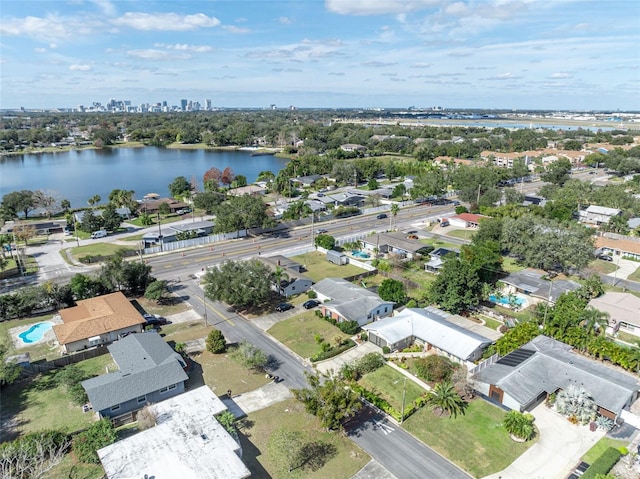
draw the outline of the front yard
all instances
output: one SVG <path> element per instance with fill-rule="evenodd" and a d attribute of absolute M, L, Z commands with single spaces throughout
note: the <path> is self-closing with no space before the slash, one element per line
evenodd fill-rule
<path fill-rule="evenodd" d="M 370 461 L 370 457 L 350 440 L 343 435 L 327 431 L 321 427 L 317 419 L 306 412 L 303 404 L 294 399 L 290 399 L 253 413 L 240 422 L 240 437 L 243 450 L 243 460 L 251 472 L 254 479 L 288 479 L 294 477 L 302 477 L 310 479 L 346 479 L 351 477 Z M 279 468 L 268 450 L 269 438 L 280 428 L 290 431 L 299 431 L 303 436 L 303 443 L 310 445 L 317 454 L 307 465 L 289 472 Z"/>
<path fill-rule="evenodd" d="M 406 386 L 406 392 L 404 402 L 406 408 L 427 391 L 388 365 L 384 366 L 371 373 L 366 374 L 357 382 L 362 386 L 376 394 L 387 401 L 392 407 L 398 411 L 402 411 L 403 395 Z"/>
<path fill-rule="evenodd" d="M 513 441 L 502 425 L 505 411 L 481 399 L 477 398 L 468 404 L 464 415 L 456 417 L 441 417 L 435 414 L 427 407 L 420 409 L 404 422 L 404 427 L 419 439 L 475 477 L 479 478 L 503 470 L 535 443 L 535 439 L 525 443 L 518 443 Z"/>
<path fill-rule="evenodd" d="M 366 271 L 351 264 L 341 265 L 337 265 L 328 261 L 323 253 L 315 252 L 311 252 L 290 258 L 305 266 L 307 270 L 304 274 L 316 282 L 325 278 L 330 277 L 344 278 L 356 275 Z"/>
<path fill-rule="evenodd" d="M 304 313 L 280 322 L 271 327 L 267 332 L 271 335 L 304 358 L 309 358 L 315 354 L 320 350 L 320 345 L 316 340 L 317 335 L 327 343 L 336 344 L 338 336 L 342 340 L 348 338 L 349 336 L 327 321 L 317 317 L 313 311 L 306 311 Z"/>

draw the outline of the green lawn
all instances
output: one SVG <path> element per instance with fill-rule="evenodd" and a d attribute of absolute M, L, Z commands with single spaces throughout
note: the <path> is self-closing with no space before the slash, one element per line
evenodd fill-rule
<path fill-rule="evenodd" d="M 358 383 L 369 390 L 374 392 L 384 399 L 388 401 L 393 408 L 400 412 L 402 409 L 402 398 L 406 380 L 406 386 L 405 407 L 412 403 L 416 399 L 427 391 L 391 367 L 386 365 L 362 377 Z"/>
<path fill-rule="evenodd" d="M 310 252 L 291 258 L 295 261 L 306 266 L 307 271 L 304 273 L 315 282 L 328 277 L 335 277 L 342 278 L 352 276 L 366 271 L 351 264 L 343 265 L 337 265 L 332 263 L 327 260 L 324 254 L 317 252 Z"/>
<path fill-rule="evenodd" d="M 511 257 L 503 257 L 503 261 L 502 266 L 503 270 L 509 273 L 512 273 L 520 271 L 526 268 L 518 264 L 516 259 Z"/>
<path fill-rule="evenodd" d="M 240 421 L 240 440 L 243 451 L 243 460 L 251 472 L 252 479 L 286 479 L 300 477 L 307 479 L 347 479 L 351 477 L 370 461 L 370 457 L 353 442 L 342 434 L 334 432 L 328 432 L 320 426 L 316 418 L 306 413 L 302 404 L 294 399 L 290 399 L 250 414 L 245 420 Z M 299 431 L 303 436 L 303 444 L 325 445 L 320 449 L 325 451 L 326 455 L 318 455 L 317 467 L 305 467 L 289 472 L 278 468 L 268 450 L 268 442 L 273 432 L 281 428 L 290 431 Z"/>
<path fill-rule="evenodd" d="M 144 235 L 145 234 L 136 234 L 138 235 L 133 235 L 122 238 L 121 239 L 122 241 L 133 242 L 137 242 L 141 241 Z"/>
<path fill-rule="evenodd" d="M 439 417 L 428 407 L 422 408 L 404 422 L 404 427 L 423 442 L 477 478 L 486 476 L 504 469 L 531 446 L 535 440 L 524 443 L 514 442 L 502 426 L 505 411 L 478 398 L 469 403 L 464 415 L 456 417 Z"/>
<path fill-rule="evenodd" d="M 612 273 L 618 269 L 618 266 L 611 262 L 606 261 L 597 259 L 589 264 L 589 268 L 599 273 L 606 274 Z"/>
<path fill-rule="evenodd" d="M 630 275 L 629 275 L 628 279 L 632 281 L 636 281 L 640 282 L 640 266 Z"/>
<path fill-rule="evenodd" d="M 308 358 L 320 351 L 320 346 L 315 340 L 315 335 L 319 335 L 327 342 L 333 345 L 335 344 L 334 338 L 339 337 L 343 339 L 350 337 L 342 332 L 336 327 L 323 319 L 316 317 L 313 311 L 309 311 L 280 322 L 271 327 L 267 332 L 291 349 L 304 358 Z"/>
<path fill-rule="evenodd" d="M 446 233 L 447 236 L 464 239 L 467 240 L 471 240 L 476 231 L 472 230 L 453 230 L 451 231 Z"/>
<path fill-rule="evenodd" d="M 72 432 L 87 426 L 95 420 L 92 413 L 83 413 L 81 406 L 72 403 L 65 389 L 51 383 L 52 372 L 17 382 L 3 389 L 2 414 L 3 421 L 10 419 L 16 420 L 16 431 L 21 434 L 47 429 L 57 429 Z M 104 373 L 107 366 L 114 367 L 111 355 L 104 355 L 99 357 L 81 362 L 79 366 L 89 375 L 98 375 Z"/>
<path fill-rule="evenodd" d="M 0 342 L 4 342 L 9 346 L 8 353 L 9 356 L 16 354 L 29 352 L 32 362 L 41 359 L 53 359 L 60 356 L 58 348 L 52 349 L 46 342 L 33 344 L 24 348 L 16 349 L 10 337 L 9 330 L 21 326 L 28 326 L 43 321 L 47 321 L 52 320 L 53 314 L 49 314 L 40 316 L 20 319 L 16 319 L 0 322 Z"/>
<path fill-rule="evenodd" d="M 581 459 L 583 461 L 589 464 L 593 464 L 594 461 L 601 456 L 604 451 L 610 447 L 613 447 L 617 449 L 621 447 L 625 447 L 628 445 L 628 441 L 618 440 L 606 437 L 602 437 L 591 449 L 589 449 Z"/>
<path fill-rule="evenodd" d="M 480 314 L 476 315 L 486 322 L 486 326 L 492 329 L 496 330 L 499 326 L 503 325 L 503 323 L 492 318 L 486 315 Z"/>
<path fill-rule="evenodd" d="M 105 476 L 105 472 L 101 464 L 89 464 L 76 461 L 72 453 L 68 453 L 60 463 L 46 473 L 45 474 L 42 479 L 57 479 L 66 478 L 89 479 L 103 479 Z"/>
<path fill-rule="evenodd" d="M 451 249 L 460 249 L 460 245 L 443 241 L 439 239 L 433 238 L 425 238 L 418 240 L 423 244 L 432 246 L 436 249 L 440 247 Z"/>
<path fill-rule="evenodd" d="M 125 246 L 108 243 L 97 243 L 93 244 L 72 248 L 72 255 L 79 260 L 82 258 L 89 256 L 112 256 L 119 250 L 135 250 L 136 248 L 128 246 Z"/>

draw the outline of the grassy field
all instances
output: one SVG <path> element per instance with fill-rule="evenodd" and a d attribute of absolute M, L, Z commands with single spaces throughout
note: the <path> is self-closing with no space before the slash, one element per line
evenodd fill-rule
<path fill-rule="evenodd" d="M 307 312 L 280 322 L 271 327 L 268 331 L 274 337 L 301 356 L 308 359 L 320 350 L 320 346 L 315 340 L 315 335 L 319 335 L 325 341 L 331 344 L 335 344 L 334 338 L 339 337 L 343 339 L 350 337 L 343 333 L 335 326 L 326 321 L 315 316 L 314 311 L 307 311 Z"/>
<path fill-rule="evenodd" d="M 451 249 L 460 249 L 460 245 L 443 241 L 439 239 L 431 238 L 425 238 L 418 240 L 423 244 L 432 246 L 436 249 L 440 247 Z"/>
<path fill-rule="evenodd" d="M 481 319 L 485 321 L 487 327 L 488 327 L 495 330 L 500 326 L 503 324 L 503 323 L 492 318 L 486 315 L 480 314 L 476 315 L 481 318 Z"/>
<path fill-rule="evenodd" d="M 628 441 L 618 440 L 606 437 L 603 437 L 580 459 L 589 464 L 593 464 L 594 461 L 601 456 L 604 451 L 610 447 L 613 447 L 617 449 L 621 447 L 625 447 L 628 445 Z"/>
<path fill-rule="evenodd" d="M 295 261 L 306 266 L 307 271 L 305 274 L 315 282 L 328 277 L 335 277 L 342 278 L 352 276 L 364 272 L 364 270 L 358 267 L 349 264 L 345 265 L 336 265 L 326 260 L 325 255 L 318 252 L 311 252 L 291 258 Z"/>
<path fill-rule="evenodd" d="M 599 273 L 606 274 L 612 273 L 618 269 L 618 266 L 611 262 L 606 261 L 597 259 L 589 264 L 589 268 Z"/>
<path fill-rule="evenodd" d="M 502 267 L 505 272 L 512 273 L 517 272 L 522 270 L 525 268 L 522 266 L 520 266 L 515 258 L 508 257 L 504 256 L 503 259 Z"/>
<path fill-rule="evenodd" d="M 2 420 L 12 419 L 16 421 L 15 431 L 21 434 L 47 429 L 57 429 L 72 432 L 87 426 L 95 419 L 92 413 L 83 413 L 81 406 L 72 403 L 67 392 L 63 387 L 52 384 L 51 379 L 54 373 L 48 373 L 22 380 L 4 388 L 2 406 Z M 98 375 L 104 373 L 106 367 L 114 368 L 112 359 L 109 354 L 78 363 L 82 370 L 89 375 Z"/>
<path fill-rule="evenodd" d="M 300 477 L 307 479 L 348 479 L 370 461 L 369 456 L 350 440 L 341 434 L 328 432 L 320 426 L 316 418 L 306 413 L 302 404 L 295 400 L 291 399 L 250 414 L 247 419 L 240 422 L 240 436 L 243 453 L 243 460 L 251 472 L 253 479 L 286 479 Z M 291 431 L 299 431 L 303 436 L 305 444 L 325 445 L 320 449 L 325 451 L 325 455 L 319 455 L 315 468 L 313 463 L 291 472 L 279 469 L 268 451 L 268 442 L 273 432 L 281 428 Z"/>
<path fill-rule="evenodd" d="M 47 472 L 41 479 L 59 479 L 63 478 L 86 479 L 103 479 L 105 476 L 105 472 L 101 464 L 89 464 L 77 462 L 72 454 L 66 454 L 62 462 Z"/>
<path fill-rule="evenodd" d="M 439 417 L 428 408 L 422 408 L 405 421 L 404 426 L 407 430 L 441 454 L 477 478 L 486 476 L 504 469 L 531 446 L 535 440 L 524 443 L 515 443 L 501 425 L 505 411 L 481 399 L 475 399 L 468 404 L 465 414 L 457 417 Z"/>
<path fill-rule="evenodd" d="M 123 241 L 132 242 L 137 242 L 141 241 L 144 235 L 145 234 L 138 234 L 134 235 L 128 236 L 120 239 Z"/>
<path fill-rule="evenodd" d="M 458 229 L 460 230 L 453 230 L 449 232 L 446 233 L 447 236 L 464 239 L 467 240 L 471 240 L 476 231 L 472 230 L 464 230 Z"/>
<path fill-rule="evenodd" d="M 47 358 L 52 359 L 60 356 L 57 348 L 53 352 L 47 343 L 38 343 L 24 348 L 16 349 L 10 337 L 9 330 L 21 326 L 28 326 L 43 321 L 49 321 L 54 317 L 53 313 L 41 316 L 5 321 L 0 322 L 0 342 L 6 343 L 9 347 L 7 356 L 16 354 L 29 352 L 31 357 L 31 361 Z"/>
<path fill-rule="evenodd" d="M 82 258 L 89 256 L 112 256 L 119 250 L 135 250 L 136 248 L 128 246 L 125 246 L 108 243 L 97 243 L 93 244 L 72 248 L 72 255 L 79 260 Z"/>
<path fill-rule="evenodd" d="M 406 380 L 406 384 L 405 407 L 411 403 L 427 391 L 413 381 L 406 379 L 404 375 L 387 365 L 386 365 L 373 372 L 365 375 L 358 381 L 360 385 L 377 394 L 382 398 L 388 401 L 391 406 L 398 411 L 402 411 L 402 398 Z"/>
<path fill-rule="evenodd" d="M 162 316 L 168 316 L 189 310 L 191 308 L 184 302 L 177 299 L 173 302 L 166 304 L 157 304 L 157 302 L 152 300 L 148 300 L 143 297 L 139 297 L 131 303 L 136 307 L 138 306 L 149 314 L 158 314 Z"/>
<path fill-rule="evenodd" d="M 628 279 L 632 281 L 639 281 L 640 283 L 640 266 L 630 275 L 629 275 Z"/>

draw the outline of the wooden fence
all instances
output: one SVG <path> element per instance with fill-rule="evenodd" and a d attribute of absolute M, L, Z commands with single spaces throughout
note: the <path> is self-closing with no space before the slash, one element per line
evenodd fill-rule
<path fill-rule="evenodd" d="M 89 359 L 103 355 L 108 353 L 107 346 L 98 346 L 93 348 L 81 351 L 49 361 L 38 362 L 21 365 L 23 375 L 30 376 L 60 368 Z"/>

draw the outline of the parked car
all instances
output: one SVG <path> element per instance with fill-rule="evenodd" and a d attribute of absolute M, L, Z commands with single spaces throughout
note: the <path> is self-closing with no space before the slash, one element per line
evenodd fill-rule
<path fill-rule="evenodd" d="M 599 254 L 597 257 L 598 259 L 610 262 L 614 261 L 613 260 L 612 256 L 605 254 Z"/>
<path fill-rule="evenodd" d="M 303 307 L 306 309 L 311 309 L 319 305 L 320 303 L 320 301 L 314 299 L 310 299 L 303 304 Z"/>
<path fill-rule="evenodd" d="M 107 236 L 107 231 L 105 230 L 99 230 L 92 233 L 91 234 L 91 239 L 95 239 L 102 238 Z"/>
<path fill-rule="evenodd" d="M 450 225 L 448 221 L 442 221 L 440 224 L 441 227 L 448 227 Z"/>
<path fill-rule="evenodd" d="M 320 228 L 316 230 L 317 232 L 317 234 L 324 234 L 328 233 L 328 230 L 324 228 Z"/>
<path fill-rule="evenodd" d="M 377 215 L 377 219 L 386 219 L 388 217 L 387 214 L 383 213 Z"/>
<path fill-rule="evenodd" d="M 294 307 L 292 304 L 288 303 L 281 303 L 274 309 L 278 312 L 284 312 L 294 308 Z"/>
<path fill-rule="evenodd" d="M 167 320 L 163 317 L 156 314 L 144 314 L 143 316 L 146 322 L 146 325 L 156 326 L 161 325 L 165 325 L 167 324 Z"/>

